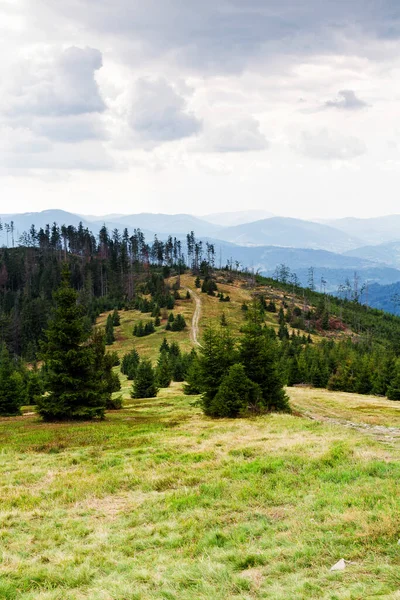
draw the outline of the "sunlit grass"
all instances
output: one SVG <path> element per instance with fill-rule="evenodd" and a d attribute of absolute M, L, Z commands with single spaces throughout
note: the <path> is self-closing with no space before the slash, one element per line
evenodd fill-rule
<path fill-rule="evenodd" d="M 386 446 L 356 431 L 289 415 L 273 415 L 250 419 L 210 421 L 193 404 L 193 398 L 184 397 L 177 383 L 154 399 L 131 400 L 125 387 L 126 409 L 108 414 L 104 423 L 43 424 L 34 416 L 0 420 L 0 551 L 0 598 L 25 600 L 72 599 L 243 599 L 310 599 L 394 598 L 399 586 L 399 508 L 398 484 L 400 473 L 398 445 Z M 329 568 L 341 557 L 352 562 L 343 573 L 330 573 Z M 327 393 L 318 400 L 328 412 L 331 399 Z"/>

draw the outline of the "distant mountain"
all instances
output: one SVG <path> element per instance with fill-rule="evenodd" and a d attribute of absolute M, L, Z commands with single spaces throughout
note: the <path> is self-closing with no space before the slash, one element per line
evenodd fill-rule
<path fill-rule="evenodd" d="M 370 246 L 365 246 L 349 251 L 345 253 L 346 256 L 359 257 L 372 261 L 386 264 L 400 269 L 400 241 Z"/>
<path fill-rule="evenodd" d="M 332 227 L 318 223 L 285 217 L 275 217 L 237 226 L 225 228 L 218 232 L 217 237 L 221 239 L 242 245 L 271 245 L 304 248 L 322 249 L 334 252 L 343 252 L 361 245 L 360 241 Z"/>
<path fill-rule="evenodd" d="M 16 242 L 22 233 L 29 230 L 32 224 L 34 224 L 36 229 L 44 228 L 47 224 L 51 225 L 55 222 L 59 225 L 65 224 L 77 227 L 81 221 L 85 227 L 92 229 L 92 224 L 76 214 L 61 210 L 54 209 L 38 212 L 34 212 L 11 214 L 0 214 L 0 218 L 3 223 L 9 223 L 13 221 L 15 230 L 14 235 Z M 0 244 L 4 244 L 6 240 L 6 232 L 0 232 Z"/>
<path fill-rule="evenodd" d="M 158 213 L 141 213 L 114 217 L 108 219 L 109 222 L 116 222 L 123 223 L 125 227 L 146 229 L 154 232 L 158 234 L 186 234 L 193 230 L 197 236 L 211 236 L 221 228 L 192 215 L 186 214 L 177 214 L 173 215 Z"/>
<path fill-rule="evenodd" d="M 259 220 L 267 219 L 276 216 L 272 213 L 264 210 L 249 210 L 247 211 L 225 212 L 208 214 L 200 217 L 202 219 L 212 224 L 218 225 L 221 227 L 228 227 L 253 222 Z"/>
<path fill-rule="evenodd" d="M 368 305 L 371 307 L 377 308 L 400 316 L 400 304 L 397 299 L 400 298 L 400 281 L 389 285 L 380 285 L 376 284 L 369 287 L 368 294 Z"/>
<path fill-rule="evenodd" d="M 361 286 L 364 282 L 387 284 L 400 281 L 400 271 L 386 265 L 378 264 L 362 258 L 348 256 L 321 250 L 294 248 L 289 248 L 274 246 L 241 246 L 215 239 L 203 238 L 203 242 L 207 241 L 214 244 L 216 253 L 216 266 L 224 266 L 228 263 L 232 263 L 234 267 L 237 260 L 241 268 L 246 268 L 264 275 L 273 276 L 277 266 L 284 264 L 289 267 L 291 271 L 296 273 L 303 285 L 308 285 L 308 272 L 310 267 L 314 267 L 314 277 L 315 285 L 319 289 L 322 277 L 326 282 L 326 288 L 328 292 L 336 293 L 339 285 L 344 284 L 347 278 L 352 282 L 356 272 Z"/>
<path fill-rule="evenodd" d="M 353 218 L 347 218 L 335 220 L 331 220 L 325 223 L 344 232 L 349 236 L 358 238 L 364 240 L 364 245 L 369 244 L 379 244 L 387 242 L 396 241 L 400 241 L 400 214 L 395 214 L 381 217 L 365 219 Z"/>
<path fill-rule="evenodd" d="M 51 227 L 54 222 L 60 226 L 64 224 L 77 227 L 81 221 L 84 228 L 88 228 L 96 236 L 104 223 L 110 232 L 117 227 L 122 232 L 123 228 L 128 225 L 110 220 L 105 220 L 98 217 L 99 221 L 91 221 L 79 215 L 65 211 L 56 209 L 52 209 L 39 212 L 22 213 L 12 214 L 0 214 L 0 218 L 4 224 L 13 221 L 14 225 L 14 238 L 16 243 L 23 232 L 29 230 L 33 223 L 36 229 L 45 228 L 48 223 Z M 3 230 L 0 234 L 0 245 L 6 244 L 7 240 L 7 232 Z M 149 240 L 153 237 L 155 232 L 143 229 L 143 233 L 147 236 Z M 9 235 L 9 244 L 11 239 Z"/>

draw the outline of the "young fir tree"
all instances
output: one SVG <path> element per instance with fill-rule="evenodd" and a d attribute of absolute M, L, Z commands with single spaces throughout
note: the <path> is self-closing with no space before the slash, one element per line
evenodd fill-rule
<path fill-rule="evenodd" d="M 212 415 L 212 404 L 223 378 L 227 373 L 229 369 L 237 360 L 237 354 L 235 350 L 235 342 L 227 328 L 218 330 L 208 327 L 205 331 L 199 358 L 199 376 L 201 381 L 202 397 L 201 402 L 204 413 L 208 415 Z"/>
<path fill-rule="evenodd" d="M 184 395 L 196 395 L 202 393 L 202 381 L 198 358 L 197 354 L 191 361 L 190 365 L 186 374 L 186 382 L 184 386 Z"/>
<path fill-rule="evenodd" d="M 120 326 L 120 317 L 119 313 L 117 309 L 114 309 L 113 313 L 112 314 L 113 326 L 118 327 L 116 326 Z"/>
<path fill-rule="evenodd" d="M 162 345 L 161 343 L 159 351 L 162 352 L 164 350 L 169 353 L 170 347 L 166 338 L 165 336 L 163 339 Z"/>
<path fill-rule="evenodd" d="M 99 363 L 100 350 L 95 348 L 89 339 L 89 335 L 84 326 L 84 320 L 81 307 L 77 303 L 77 294 L 69 284 L 70 274 L 68 269 L 64 268 L 62 276 L 62 283 L 59 289 L 54 293 L 55 310 L 46 332 L 46 338 L 42 345 L 42 357 L 45 362 L 45 388 L 48 393 L 40 398 L 37 407 L 39 413 L 46 421 L 73 419 L 91 419 L 96 417 L 103 418 L 106 406 L 106 397 L 103 391 L 100 379 L 101 375 L 96 368 Z"/>
<path fill-rule="evenodd" d="M 137 369 L 140 361 L 139 355 L 136 349 L 132 349 L 129 353 L 125 354 L 122 360 L 121 368 L 121 372 L 127 376 L 128 380 L 132 380 L 135 378 Z"/>
<path fill-rule="evenodd" d="M 201 281 L 199 276 L 197 276 L 195 280 L 195 286 L 196 288 L 200 288 L 201 286 Z"/>
<path fill-rule="evenodd" d="M 239 361 L 244 365 L 247 377 L 252 381 L 260 386 L 262 394 L 262 398 L 261 405 L 264 410 L 289 411 L 288 399 L 283 388 L 283 383 L 279 371 L 278 348 L 275 340 L 272 339 L 262 325 L 262 320 L 257 310 L 253 309 L 244 328 L 244 334 L 241 339 L 239 351 Z"/>
<path fill-rule="evenodd" d="M 115 340 L 114 333 L 114 319 L 112 314 L 109 314 L 107 318 L 105 332 L 106 339 L 106 343 L 107 345 L 111 345 L 113 344 Z"/>
<path fill-rule="evenodd" d="M 24 380 L 21 374 L 15 368 L 13 362 L 4 344 L 0 350 L 0 415 L 5 416 L 12 416 L 20 414 L 20 409 L 25 399 L 25 389 Z"/>
<path fill-rule="evenodd" d="M 166 388 L 170 385 L 172 378 L 171 368 L 168 354 L 166 350 L 162 350 L 160 354 L 157 362 L 156 373 L 156 379 L 157 385 L 161 388 Z"/>
<path fill-rule="evenodd" d="M 216 417 L 226 417 L 233 418 L 246 415 L 250 412 L 258 412 L 262 406 L 262 392 L 260 386 L 249 379 L 246 375 L 245 367 L 239 363 L 233 365 L 229 368 L 228 372 L 222 380 L 217 393 L 210 404 L 209 415 Z"/>
<path fill-rule="evenodd" d="M 223 312 L 220 319 L 220 323 L 221 327 L 227 327 L 228 325 L 228 321 L 226 317 L 225 312 Z"/>
<path fill-rule="evenodd" d="M 151 398 L 157 396 L 158 390 L 155 379 L 155 373 L 150 360 L 142 360 L 139 364 L 134 382 L 132 387 L 131 396 L 133 398 Z"/>

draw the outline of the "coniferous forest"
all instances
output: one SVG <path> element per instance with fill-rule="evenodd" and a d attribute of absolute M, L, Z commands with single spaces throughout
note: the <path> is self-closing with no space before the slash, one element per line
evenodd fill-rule
<path fill-rule="evenodd" d="M 104 417 L 105 408 L 112 407 L 112 393 L 119 390 L 119 380 L 114 368 L 119 358 L 105 351 L 114 341 L 113 328 L 119 324 L 119 310 L 136 309 L 145 315 L 132 332 L 136 338 L 152 335 L 160 323 L 161 311 L 168 315 L 165 330 L 182 332 L 187 325 L 183 316 L 171 313 L 180 294 L 180 275 L 191 272 L 196 289 L 220 302 L 230 302 L 230 297 L 217 290 L 214 245 L 197 240 L 192 231 L 183 241 L 171 236 L 163 242 L 156 237 L 150 244 L 138 228 L 132 235 L 103 227 L 96 236 L 86 228 L 54 225 L 37 231 L 34 226 L 21 237 L 19 247 L 0 249 L 0 414 L 18 414 L 23 404 L 36 404 L 44 419 Z M 394 400 L 400 400 L 400 318 L 362 305 L 356 300 L 342 299 L 315 291 L 312 286 L 302 289 L 295 278 L 289 283 L 236 270 L 229 264 L 223 270 L 228 277 L 242 279 L 242 285 L 253 288 L 253 301 L 242 306 L 243 324 L 239 331 L 232 331 L 223 313 L 219 329 L 207 328 L 201 348 L 188 354 L 166 344 L 161 348 L 157 366 L 141 359 L 134 350 L 124 357 L 120 370 L 133 381 L 132 398 L 156 396 L 159 387 L 167 387 L 171 381 L 185 381 L 186 394 L 201 394 L 201 407 L 209 416 L 237 416 L 251 412 L 290 409 L 282 386 L 304 384 L 363 394 L 385 395 Z M 96 319 L 105 311 L 110 311 L 104 332 L 95 329 Z M 276 313 L 277 328 L 265 325 L 265 313 Z M 348 332 L 344 337 L 335 337 L 336 332 Z M 279 302 L 272 292 L 282 293 Z"/>

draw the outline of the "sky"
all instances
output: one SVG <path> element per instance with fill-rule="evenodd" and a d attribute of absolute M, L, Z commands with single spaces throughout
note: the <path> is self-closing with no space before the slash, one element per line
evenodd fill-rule
<path fill-rule="evenodd" d="M 400 2 L 396 0 L 145 0 L 0 0 L 0 213 L 26 212 L 55 208 L 86 214 L 153 212 L 202 214 L 235 210 L 262 209 L 284 216 L 306 218 L 367 217 L 400 212 Z"/>

